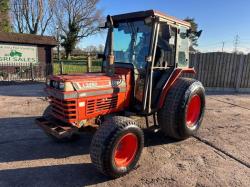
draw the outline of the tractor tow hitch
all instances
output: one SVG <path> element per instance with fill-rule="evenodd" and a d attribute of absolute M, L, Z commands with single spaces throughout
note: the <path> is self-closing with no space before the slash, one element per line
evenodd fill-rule
<path fill-rule="evenodd" d="M 61 123 L 59 123 L 45 119 L 44 117 L 41 117 L 36 119 L 36 123 L 47 133 L 52 135 L 53 136 L 54 136 L 60 140 L 61 139 L 70 138 L 79 131 L 79 129 L 75 127 L 71 126 Z"/>

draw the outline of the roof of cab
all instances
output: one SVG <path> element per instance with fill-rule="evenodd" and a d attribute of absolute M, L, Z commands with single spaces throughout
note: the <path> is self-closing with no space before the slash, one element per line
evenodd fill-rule
<path fill-rule="evenodd" d="M 143 18 L 153 16 L 159 17 L 178 24 L 183 25 L 187 27 L 191 27 L 191 25 L 190 23 L 177 18 L 172 16 L 170 16 L 166 14 L 156 10 L 147 10 L 145 11 L 141 11 L 128 13 L 116 15 L 112 16 L 113 20 L 115 21 L 119 21 L 133 19 Z"/>

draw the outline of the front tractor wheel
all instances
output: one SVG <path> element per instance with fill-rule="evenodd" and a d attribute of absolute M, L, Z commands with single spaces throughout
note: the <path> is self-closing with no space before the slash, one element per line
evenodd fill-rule
<path fill-rule="evenodd" d="M 144 138 L 142 130 L 140 129 L 132 119 L 126 117 L 116 116 L 105 121 L 95 134 L 92 140 L 90 154 L 92 162 L 97 168 L 100 171 L 106 175 L 115 178 L 119 177 L 126 174 L 134 168 L 138 161 L 140 157 L 144 144 Z"/>
<path fill-rule="evenodd" d="M 160 126 L 162 130 L 166 135 L 179 140 L 185 139 L 195 134 L 199 128 L 201 124 L 204 115 L 205 105 L 205 92 L 204 88 L 200 82 L 196 80 L 192 79 L 184 78 L 179 78 L 170 90 L 167 96 L 166 96 L 164 105 L 158 113 L 158 121 Z"/>

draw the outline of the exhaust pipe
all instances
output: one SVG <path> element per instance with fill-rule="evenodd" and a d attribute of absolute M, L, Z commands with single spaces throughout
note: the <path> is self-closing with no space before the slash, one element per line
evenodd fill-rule
<path fill-rule="evenodd" d="M 107 17 L 107 27 L 109 28 L 108 33 L 108 38 L 110 39 L 109 42 L 109 49 L 107 59 L 107 64 L 108 62 L 106 69 L 106 74 L 109 76 L 113 76 L 115 72 L 114 64 L 114 60 L 113 45 L 114 36 L 113 32 L 114 26 L 112 17 L 109 14 Z"/>

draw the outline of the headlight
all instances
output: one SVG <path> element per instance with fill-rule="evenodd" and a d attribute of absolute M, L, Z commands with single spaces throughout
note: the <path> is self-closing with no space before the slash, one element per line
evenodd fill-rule
<path fill-rule="evenodd" d="M 49 86 L 50 86 L 50 79 L 48 78 L 46 78 L 46 85 Z"/>
<path fill-rule="evenodd" d="M 64 82 L 60 82 L 59 84 L 59 88 L 60 90 L 64 90 L 65 88 L 65 83 Z"/>
<path fill-rule="evenodd" d="M 74 91 L 74 90 L 73 86 L 71 82 L 58 82 L 58 89 L 63 91 L 67 91 L 65 92 L 70 91 Z"/>
<path fill-rule="evenodd" d="M 57 81 L 53 81 L 52 84 L 53 84 L 53 88 L 59 89 L 58 88 L 59 83 Z"/>

